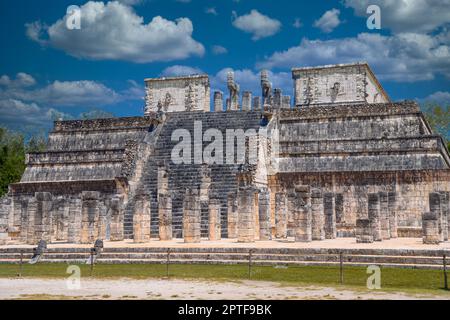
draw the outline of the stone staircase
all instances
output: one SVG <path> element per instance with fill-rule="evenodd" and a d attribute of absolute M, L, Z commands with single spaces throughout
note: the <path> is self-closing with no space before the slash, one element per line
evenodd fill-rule
<path fill-rule="evenodd" d="M 327 249 L 305 248 L 296 249 L 290 248 L 258 248 L 252 249 L 252 264 L 264 266 L 338 266 L 340 262 L 340 254 L 342 253 L 344 266 L 357 266 L 364 267 L 370 265 L 377 265 L 383 267 L 410 268 L 419 269 L 442 269 L 444 250 L 429 250 L 425 249 L 417 250 L 389 249 Z M 250 248 L 170 248 L 170 264 L 221 264 L 225 265 L 248 264 Z M 96 262 L 100 264 L 167 264 L 167 248 L 129 248 L 105 248 Z M 85 263 L 89 256 L 89 248 L 52 248 L 48 250 L 39 263 L 57 263 L 78 264 Z M 0 264 L 19 264 L 21 252 L 25 263 L 32 257 L 32 249 L 6 248 L 0 248 Z"/>
<path fill-rule="evenodd" d="M 192 141 L 191 148 L 194 153 L 194 121 L 200 121 L 202 125 L 202 134 L 209 129 L 219 129 L 223 135 L 224 153 L 226 149 L 226 129 L 259 130 L 262 114 L 258 112 L 248 112 L 232 111 L 212 113 L 197 112 L 185 113 L 169 113 L 156 138 L 152 155 L 143 170 L 140 188 L 150 196 L 151 202 L 151 229 L 152 237 L 157 237 L 159 233 L 158 208 L 157 198 L 158 194 L 157 184 L 158 163 L 166 163 L 169 179 L 168 189 L 172 196 L 173 218 L 173 237 L 182 238 L 182 211 L 183 199 L 186 188 L 199 187 L 202 181 L 202 164 L 189 164 L 175 165 L 171 160 L 171 152 L 178 142 L 171 140 L 173 132 L 177 129 L 185 129 L 190 132 Z M 220 199 L 222 210 L 222 233 L 225 238 L 227 232 L 226 228 L 227 222 L 226 212 L 227 208 L 227 194 L 236 190 L 236 176 L 239 165 L 228 165 L 209 165 L 211 181 L 210 191 Z M 124 233 L 126 238 L 132 238 L 132 230 L 133 208 L 130 204 L 125 211 Z M 202 236 L 207 235 L 208 219 L 207 205 L 202 205 Z M 203 141 L 203 148 L 212 143 Z"/>

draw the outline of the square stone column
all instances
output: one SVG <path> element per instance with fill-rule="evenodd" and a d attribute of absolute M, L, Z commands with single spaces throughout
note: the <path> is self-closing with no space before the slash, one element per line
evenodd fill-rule
<path fill-rule="evenodd" d="M 445 241 L 444 240 L 444 228 L 447 227 L 445 223 L 444 225 L 443 219 L 444 221 L 443 216 L 441 208 L 441 197 L 440 193 L 436 192 L 433 192 L 429 194 L 429 203 L 430 211 L 431 215 L 428 215 L 428 217 L 432 217 L 430 216 L 436 217 L 438 225 L 438 230 L 440 241 L 441 242 Z"/>
<path fill-rule="evenodd" d="M 239 188 L 238 195 L 238 200 L 237 204 L 238 210 L 238 242 L 246 243 L 255 241 L 255 220 L 254 216 L 255 212 L 255 189 L 252 187 L 243 187 Z"/>
<path fill-rule="evenodd" d="M 335 239 L 337 236 L 336 220 L 335 201 L 334 194 L 332 193 L 325 193 L 324 196 L 323 200 L 325 217 L 325 238 L 328 239 Z"/>
<path fill-rule="evenodd" d="M 336 223 L 339 224 L 344 222 L 344 197 L 342 193 L 338 193 L 336 194 L 335 195 L 335 205 L 336 219 Z"/>
<path fill-rule="evenodd" d="M 98 192 L 88 191 L 90 192 L 82 192 L 82 218 L 81 239 L 81 243 L 86 244 L 93 243 L 97 238 L 99 234 L 98 225 L 99 218 L 100 212 L 99 203 L 100 193 Z"/>
<path fill-rule="evenodd" d="M 359 243 L 373 243 L 374 240 L 373 235 L 373 228 L 372 228 L 370 219 L 357 219 L 356 222 L 356 242 Z"/>
<path fill-rule="evenodd" d="M 288 220 L 287 207 L 288 209 L 287 201 L 288 201 L 286 193 L 280 192 L 275 194 L 275 237 L 278 239 L 285 239 L 287 236 L 287 224 Z"/>
<path fill-rule="evenodd" d="M 68 238 L 68 243 L 81 243 L 81 238 L 82 216 L 82 201 L 79 197 L 74 199 L 68 199 L 69 211 L 69 215 Z"/>
<path fill-rule="evenodd" d="M 200 198 L 198 190 L 191 189 L 187 189 L 184 197 L 183 206 L 183 235 L 185 243 L 199 243 L 201 240 L 201 229 L 200 231 L 201 223 L 201 217 Z"/>
<path fill-rule="evenodd" d="M 449 200 L 449 192 L 440 192 L 440 199 L 441 215 L 442 227 L 443 237 L 443 241 L 448 241 L 449 239 L 449 209 L 450 211 L 449 205 L 450 207 Z"/>
<path fill-rule="evenodd" d="M 398 238 L 398 222 L 396 206 L 397 201 L 397 197 L 395 192 L 389 192 L 388 195 L 388 203 L 389 219 L 390 237 L 393 238 Z"/>
<path fill-rule="evenodd" d="M 217 199 L 210 199 L 209 204 L 209 237 L 208 237 L 210 241 L 216 241 L 221 240 L 221 205 L 219 200 Z"/>
<path fill-rule="evenodd" d="M 381 236 L 383 240 L 388 240 L 391 238 L 390 231 L 389 207 L 389 197 L 387 192 L 379 192 L 380 206 L 380 220 L 381 232 Z"/>
<path fill-rule="evenodd" d="M 35 218 L 37 214 L 38 208 L 38 202 L 36 197 L 31 197 L 28 201 L 26 208 L 26 214 L 22 214 L 22 220 L 21 239 L 25 244 L 33 245 L 40 241 L 36 239 L 35 230 Z"/>
<path fill-rule="evenodd" d="M 423 241 L 424 244 L 439 244 L 442 240 L 442 234 L 440 231 L 439 215 L 435 212 L 428 212 L 423 214 L 422 219 Z"/>
<path fill-rule="evenodd" d="M 166 194 L 158 194 L 158 206 L 159 228 L 159 236 L 160 240 L 165 241 L 172 240 L 173 236 L 172 223 L 172 199 L 170 195 Z"/>
<path fill-rule="evenodd" d="M 272 236 L 271 237 L 271 232 L 270 209 L 270 192 L 266 189 L 264 189 L 259 192 L 258 196 L 259 206 L 259 226 L 260 230 L 259 239 L 263 241 L 271 240 Z"/>
<path fill-rule="evenodd" d="M 149 197 L 145 195 L 140 195 L 136 197 L 134 216 L 133 214 L 133 239 L 135 243 L 142 243 L 149 242 L 150 240 L 151 213 Z"/>
<path fill-rule="evenodd" d="M 380 203 L 379 194 L 377 193 L 372 193 L 368 195 L 368 212 L 369 220 L 370 220 L 373 231 L 373 235 L 374 241 L 382 241 L 381 231 L 380 214 Z"/>
<path fill-rule="evenodd" d="M 110 227 L 110 241 L 124 241 L 124 220 L 123 201 L 123 197 L 117 196 L 111 200 L 109 209 L 110 211 L 111 222 Z"/>
<path fill-rule="evenodd" d="M 227 205 L 228 209 L 227 216 L 227 220 L 228 238 L 231 239 L 237 239 L 238 237 L 238 219 L 237 198 L 237 194 L 233 192 L 228 195 L 227 200 Z"/>
<path fill-rule="evenodd" d="M 35 196 L 37 203 L 37 208 L 34 220 L 35 236 L 35 241 L 44 240 L 50 243 L 51 239 L 52 213 L 52 194 L 45 192 L 37 192 Z"/>
<path fill-rule="evenodd" d="M 312 225 L 312 240 L 325 240 L 325 230 L 324 225 L 325 221 L 324 208 L 324 200 L 322 196 L 322 192 L 316 189 L 311 191 L 311 203 Z"/>
<path fill-rule="evenodd" d="M 291 206 L 294 210 L 293 214 L 295 230 L 295 242 L 312 242 L 312 222 L 311 201 L 309 187 L 305 186 L 300 188 L 296 186 L 295 197 L 293 193 L 288 196 L 289 201 L 293 201 L 293 205 Z"/>

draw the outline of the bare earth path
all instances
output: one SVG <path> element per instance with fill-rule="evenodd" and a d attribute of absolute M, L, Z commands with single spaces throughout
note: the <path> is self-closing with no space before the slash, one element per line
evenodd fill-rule
<path fill-rule="evenodd" d="M 171 280 L 159 279 L 137 280 L 122 279 L 112 280 L 81 280 L 81 288 L 76 290 L 68 289 L 66 280 L 56 279 L 30 279 L 0 279 L 0 299 L 130 299 L 195 299 L 205 300 L 212 299 L 225 300 L 234 299 L 238 300 L 255 299 L 273 299 L 277 300 L 286 299 L 300 300 L 309 299 L 430 299 L 449 298 L 449 295 L 441 297 L 431 295 L 373 291 L 361 291 L 328 287 L 320 287 L 310 286 L 306 287 L 290 286 L 283 286 L 277 283 L 252 281 L 228 282 L 185 280 Z"/>

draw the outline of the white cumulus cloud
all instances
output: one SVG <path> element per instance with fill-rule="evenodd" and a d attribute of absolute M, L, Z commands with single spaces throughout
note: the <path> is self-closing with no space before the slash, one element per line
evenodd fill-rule
<path fill-rule="evenodd" d="M 233 11 L 234 18 L 233 22 L 233 26 L 245 32 L 253 34 L 252 40 L 256 41 L 262 38 L 273 36 L 275 34 L 279 31 L 282 25 L 280 21 L 271 18 L 267 16 L 262 14 L 258 10 L 253 9 L 249 14 L 238 16 Z"/>
<path fill-rule="evenodd" d="M 62 50 L 75 57 L 96 60 L 121 60 L 139 63 L 148 63 L 158 61 L 169 61 L 183 59 L 193 56 L 202 56 L 205 50 L 203 45 L 192 38 L 192 34 L 194 29 L 191 20 L 187 18 L 180 18 L 172 22 L 160 16 L 154 17 L 150 22 L 146 24 L 143 17 L 138 16 L 130 6 L 115 1 L 106 3 L 89 1 L 81 7 L 81 30 L 70 30 L 66 28 L 66 16 L 60 19 L 50 26 L 45 25 L 38 21 L 26 24 L 26 33 L 29 38 L 43 45 L 52 47 Z"/>
<path fill-rule="evenodd" d="M 379 5 L 381 12 L 381 27 L 390 29 L 396 32 L 430 32 L 441 26 L 450 24 L 450 0 L 344 0 L 345 6 L 353 8 L 356 15 L 363 17 L 368 17 L 366 11 L 369 5 Z"/>
<path fill-rule="evenodd" d="M 330 10 L 325 12 L 322 17 L 314 22 L 314 26 L 320 29 L 325 33 L 329 33 L 331 32 L 337 27 L 341 24 L 341 22 L 339 18 L 340 12 L 340 10 L 336 9 L 332 9 Z"/>
<path fill-rule="evenodd" d="M 161 76 L 165 77 L 184 76 L 192 75 L 197 74 L 202 74 L 204 73 L 201 69 L 193 67 L 180 65 L 176 65 L 168 67 L 162 71 Z"/>
<path fill-rule="evenodd" d="M 281 68 L 288 68 L 304 66 L 310 66 L 339 63 L 346 63 L 358 61 L 368 61 L 379 78 L 383 80 L 403 82 L 410 82 L 434 79 L 438 73 L 450 78 L 450 44 L 448 40 L 448 34 L 433 36 L 421 34 L 404 33 L 391 36 L 385 36 L 378 34 L 362 33 L 355 37 L 326 40 L 315 40 L 303 39 L 299 45 L 280 52 L 276 52 L 256 66 L 272 69 L 276 67 Z"/>

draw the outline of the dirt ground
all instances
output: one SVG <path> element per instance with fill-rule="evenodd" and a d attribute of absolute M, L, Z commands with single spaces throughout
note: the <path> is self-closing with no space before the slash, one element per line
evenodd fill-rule
<path fill-rule="evenodd" d="M 0 299 L 93 299 L 153 299 L 176 300 L 180 299 L 201 300 L 254 300 L 283 300 L 287 299 L 296 300 L 341 299 L 349 300 L 360 299 L 384 299 L 393 300 L 416 299 L 449 299 L 450 296 L 438 296 L 426 294 L 418 294 L 375 291 L 365 291 L 327 287 L 307 286 L 309 287 L 285 286 L 277 283 L 253 281 L 228 282 L 164 279 L 134 280 L 127 279 L 107 280 L 81 279 L 80 288 L 76 289 L 77 283 L 59 279 L 30 279 L 0 279 Z"/>

